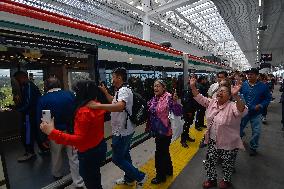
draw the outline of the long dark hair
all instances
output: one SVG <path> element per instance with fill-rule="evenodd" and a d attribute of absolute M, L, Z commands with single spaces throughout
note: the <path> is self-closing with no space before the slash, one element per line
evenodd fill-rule
<path fill-rule="evenodd" d="M 97 85 L 96 82 L 89 80 L 80 80 L 72 87 L 74 92 L 76 93 L 76 97 L 75 99 L 76 105 L 76 109 L 77 109 L 85 105 L 90 101 L 95 99 L 99 101 L 100 102 L 99 96 L 100 90 Z"/>
<path fill-rule="evenodd" d="M 86 105 L 89 101 L 94 100 L 95 100 L 101 103 L 105 103 L 106 99 L 105 95 L 102 93 L 95 81 L 87 80 L 81 80 L 76 83 L 76 84 L 72 86 L 72 90 L 76 93 L 75 104 L 75 109 L 70 129 L 69 128 L 69 133 L 73 133 L 74 131 L 74 122 L 77 111 L 82 107 Z"/>

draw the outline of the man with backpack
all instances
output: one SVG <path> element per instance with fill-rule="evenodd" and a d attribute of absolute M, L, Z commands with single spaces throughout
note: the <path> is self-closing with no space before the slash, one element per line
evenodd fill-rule
<path fill-rule="evenodd" d="M 147 178 L 146 174 L 140 171 L 135 167 L 133 166 L 130 154 L 130 150 L 131 140 L 134 134 L 134 130 L 135 126 L 132 120 L 133 101 L 134 97 L 132 90 L 126 86 L 127 76 L 127 71 L 123 68 L 118 68 L 112 71 L 112 83 L 116 90 L 114 96 L 111 96 L 103 85 L 99 87 L 106 96 L 108 100 L 111 104 L 98 104 L 93 102 L 88 104 L 89 107 L 95 109 L 101 109 L 106 110 L 111 112 L 112 138 L 112 162 L 125 172 L 124 177 L 115 181 L 116 184 L 132 185 L 134 181 L 137 181 L 136 186 L 138 188 L 142 188 Z"/>

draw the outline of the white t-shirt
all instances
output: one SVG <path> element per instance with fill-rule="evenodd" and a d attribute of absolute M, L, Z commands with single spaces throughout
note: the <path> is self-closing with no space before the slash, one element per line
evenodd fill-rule
<path fill-rule="evenodd" d="M 208 96 L 212 98 L 215 98 L 216 97 L 216 93 L 219 87 L 219 83 L 217 82 L 213 84 L 212 84 L 208 90 Z"/>
<path fill-rule="evenodd" d="M 127 118 L 127 114 L 125 111 L 121 111 L 123 112 L 111 112 L 111 116 L 112 134 L 116 136 L 122 135 L 120 136 L 126 136 L 132 134 L 134 131 L 134 126 L 132 122 L 131 122 L 129 118 L 128 119 Z M 133 95 L 132 90 L 126 87 L 121 87 L 115 94 L 113 99 L 112 104 L 114 104 L 120 101 L 124 101 L 126 104 L 126 108 L 129 114 L 132 115 L 133 97 Z M 127 123 L 127 127 L 125 129 L 126 123 L 126 118 L 127 119 Z M 118 96 L 117 94 L 118 92 Z"/>

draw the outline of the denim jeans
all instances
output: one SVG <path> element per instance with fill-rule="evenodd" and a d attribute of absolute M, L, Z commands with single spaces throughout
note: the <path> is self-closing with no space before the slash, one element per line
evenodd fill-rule
<path fill-rule="evenodd" d="M 240 127 L 240 136 L 243 137 L 245 135 L 244 130 L 246 127 L 248 122 L 252 123 L 251 124 L 252 132 L 252 136 L 250 142 L 250 148 L 254 150 L 256 150 L 258 148 L 259 144 L 259 139 L 261 130 L 262 120 L 262 115 L 249 115 L 249 114 L 242 118 L 242 119 Z"/>
<path fill-rule="evenodd" d="M 112 136 L 112 160 L 115 165 L 125 172 L 124 180 L 128 182 L 139 181 L 143 180 L 145 173 L 141 172 L 137 168 L 133 166 L 130 154 L 130 149 L 131 139 L 133 135 L 133 134 L 126 136 Z"/>
<path fill-rule="evenodd" d="M 104 160 L 105 162 L 106 156 L 107 146 L 105 140 L 102 141 L 102 142 L 95 147 L 92 148 L 84 152 L 78 152 L 79 166 L 79 172 L 83 179 L 86 187 L 88 188 L 86 189 L 102 189 L 100 168 L 103 164 Z"/>

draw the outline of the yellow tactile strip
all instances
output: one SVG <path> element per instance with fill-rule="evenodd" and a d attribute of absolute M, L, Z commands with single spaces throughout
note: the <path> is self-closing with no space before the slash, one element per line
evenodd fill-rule
<path fill-rule="evenodd" d="M 202 138 L 205 131 L 205 129 L 202 130 L 204 131 L 198 131 L 192 126 L 190 130 L 190 135 L 195 137 L 195 142 L 193 143 L 189 143 L 189 148 L 185 148 L 181 147 L 180 140 L 180 138 L 173 142 L 170 147 L 170 151 L 174 169 L 173 176 L 169 177 L 167 177 L 167 181 L 161 184 L 157 185 L 155 185 L 151 184 L 151 179 L 154 178 L 156 173 L 155 170 L 154 158 L 151 159 L 141 167 L 139 169 L 144 172 L 148 175 L 148 179 L 143 188 L 146 189 L 164 189 L 168 188 L 175 179 L 181 172 L 198 150 L 200 141 Z M 114 186 L 114 189 L 131 189 L 136 187 L 132 186 L 121 185 L 119 186 Z"/>

